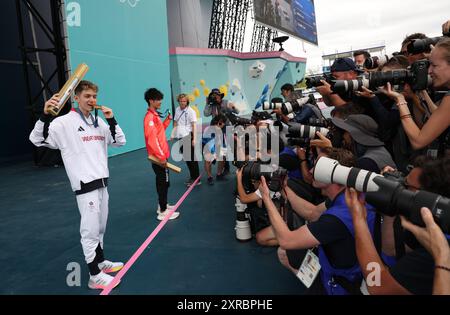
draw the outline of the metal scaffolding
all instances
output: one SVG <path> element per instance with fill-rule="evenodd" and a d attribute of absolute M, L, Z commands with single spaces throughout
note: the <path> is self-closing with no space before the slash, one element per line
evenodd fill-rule
<path fill-rule="evenodd" d="M 27 107 L 35 117 L 38 117 L 42 111 L 43 104 L 47 98 L 56 92 L 53 87 L 57 88 L 62 87 L 67 79 L 67 60 L 63 20 L 64 22 L 64 13 L 63 15 L 64 4 L 64 0 L 49 0 L 49 5 L 45 8 L 50 10 L 51 18 L 49 22 L 48 11 L 41 13 L 31 0 L 16 0 L 16 9 L 18 20 L 18 25 L 20 44 L 27 96 L 28 102 Z M 53 71 L 49 71 L 47 75 L 42 71 L 41 62 L 41 56 L 45 59 L 54 58 L 54 63 L 57 68 Z M 37 92 L 32 90 L 33 74 L 37 77 L 41 84 L 41 89 Z M 39 27 L 40 34 L 44 34 L 47 42 L 51 44 L 44 44 L 37 40 L 36 34 L 37 32 L 35 25 Z M 30 21 L 33 36 L 31 42 L 27 36 L 28 17 Z M 59 115 L 63 115 L 68 112 L 63 110 Z M 65 106 L 66 110 L 70 110 L 70 106 Z M 47 54 L 43 57 L 41 54 Z"/>
<path fill-rule="evenodd" d="M 254 25 L 251 45 L 250 52 L 258 52 L 275 51 L 275 44 L 272 40 L 278 36 L 278 32 L 275 30 L 256 23 Z"/>
<path fill-rule="evenodd" d="M 252 38 L 250 50 L 252 52 L 256 52 L 275 51 L 275 44 L 272 40 L 278 36 L 278 31 L 276 30 L 254 22 Z M 251 9 L 251 20 L 255 21 L 254 15 L 254 11 Z M 253 4 L 253 0 L 250 0 L 249 7 L 253 8 Z"/>
<path fill-rule="evenodd" d="M 243 49 L 245 31 L 250 0 L 214 0 L 211 19 L 209 42 L 208 48 L 226 49 L 238 51 L 242 51 Z"/>

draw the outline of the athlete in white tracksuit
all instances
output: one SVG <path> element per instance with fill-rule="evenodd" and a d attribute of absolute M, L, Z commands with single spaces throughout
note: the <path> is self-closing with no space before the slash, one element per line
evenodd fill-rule
<path fill-rule="evenodd" d="M 103 241 L 108 215 L 108 199 L 107 182 L 109 175 L 107 146 L 119 147 L 125 145 L 126 141 L 124 133 L 114 118 L 112 110 L 106 107 L 101 108 L 108 123 L 100 118 L 94 118 L 91 112 L 96 104 L 97 86 L 87 81 L 82 81 L 75 92 L 75 99 L 80 106 L 76 109 L 72 109 L 68 114 L 57 118 L 50 122 L 51 117 L 47 113 L 48 108 L 55 105 L 59 100 L 57 94 L 45 104 L 44 113 L 41 118 L 36 124 L 30 135 L 30 141 L 38 147 L 43 146 L 53 149 L 59 149 L 73 190 L 75 192 L 78 206 L 81 216 L 80 232 L 83 251 L 90 273 L 89 288 L 100 289 L 106 287 L 113 278 L 105 273 L 118 271 L 124 265 L 120 263 L 113 263 L 104 259 L 103 254 Z"/>

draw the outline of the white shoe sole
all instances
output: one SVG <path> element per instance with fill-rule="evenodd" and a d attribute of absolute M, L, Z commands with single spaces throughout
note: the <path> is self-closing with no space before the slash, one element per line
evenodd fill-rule
<path fill-rule="evenodd" d="M 173 220 L 178 218 L 180 214 L 179 212 L 174 212 L 169 219 L 169 220 Z M 165 219 L 166 215 L 162 215 L 161 212 L 157 217 L 157 218 L 159 221 L 163 221 Z"/>

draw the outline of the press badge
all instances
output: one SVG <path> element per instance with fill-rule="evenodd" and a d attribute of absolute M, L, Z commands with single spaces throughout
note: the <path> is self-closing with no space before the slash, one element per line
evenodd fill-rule
<path fill-rule="evenodd" d="M 310 250 L 308 250 L 308 251 L 297 274 L 297 276 L 302 283 L 308 288 L 310 288 L 315 279 L 319 273 L 321 268 L 318 257 Z"/>

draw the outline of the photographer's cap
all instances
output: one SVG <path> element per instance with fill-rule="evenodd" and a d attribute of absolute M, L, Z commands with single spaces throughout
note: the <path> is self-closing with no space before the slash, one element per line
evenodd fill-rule
<path fill-rule="evenodd" d="M 346 131 L 350 133 L 351 137 L 358 143 L 365 146 L 384 146 L 384 144 L 378 137 L 378 124 L 370 116 L 361 114 L 357 114 L 353 115 L 349 115 L 345 120 L 338 118 L 332 118 L 332 123 L 337 127 Z"/>
<path fill-rule="evenodd" d="M 365 71 L 363 71 L 357 67 L 353 60 L 349 58 L 339 58 L 335 60 L 330 69 L 331 72 L 339 72 L 354 71 L 359 73 L 363 72 Z"/>
<path fill-rule="evenodd" d="M 224 93 L 221 93 L 219 89 L 217 88 L 215 88 L 211 90 L 211 94 L 215 94 L 219 95 L 223 98 L 224 97 Z"/>

